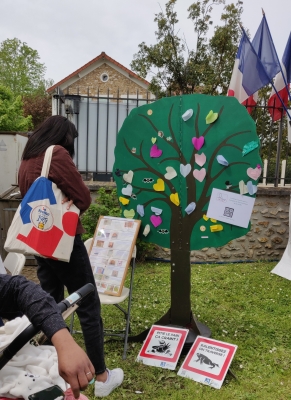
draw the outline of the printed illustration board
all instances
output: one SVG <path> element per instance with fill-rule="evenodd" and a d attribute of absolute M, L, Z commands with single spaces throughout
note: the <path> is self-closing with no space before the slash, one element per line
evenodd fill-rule
<path fill-rule="evenodd" d="M 127 272 L 131 259 L 140 226 L 140 220 L 136 220 L 124 218 L 101 216 L 98 221 L 89 254 L 90 261 L 95 279 L 98 292 L 115 296 L 120 296 L 122 291 Z"/>
<path fill-rule="evenodd" d="M 175 369 L 188 333 L 188 329 L 177 328 L 157 325 L 153 325 L 150 330 L 136 360 L 148 365 L 165 368 L 166 369 L 174 370 Z"/>
<path fill-rule="evenodd" d="M 255 198 L 250 197 L 243 195 L 214 188 L 212 192 L 207 212 L 207 217 L 211 218 L 233 225 L 242 227 L 247 228 L 250 220 L 255 200 Z"/>
<path fill-rule="evenodd" d="M 189 378 L 200 383 L 210 386 L 217 389 L 220 389 L 223 383 L 226 374 L 229 368 L 237 348 L 237 346 L 235 345 L 212 339 L 197 336 L 197 337 L 191 348 L 178 372 L 178 375 L 184 377 Z"/>

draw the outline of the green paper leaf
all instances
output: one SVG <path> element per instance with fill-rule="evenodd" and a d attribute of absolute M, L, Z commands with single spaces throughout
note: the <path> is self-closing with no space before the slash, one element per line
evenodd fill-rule
<path fill-rule="evenodd" d="M 218 118 L 218 113 L 215 113 L 211 110 L 206 117 L 206 124 L 211 124 L 215 122 Z"/>
<path fill-rule="evenodd" d="M 131 210 L 124 210 L 124 211 L 123 213 L 126 218 L 130 218 L 130 219 L 134 218 L 135 214 L 135 212 L 132 208 Z"/>
<path fill-rule="evenodd" d="M 243 157 L 244 156 L 252 151 L 257 148 L 259 144 L 258 143 L 257 141 L 251 141 L 244 145 L 242 153 Z"/>

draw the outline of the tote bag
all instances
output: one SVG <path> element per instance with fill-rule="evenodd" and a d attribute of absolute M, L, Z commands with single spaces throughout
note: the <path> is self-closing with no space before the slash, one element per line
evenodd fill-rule
<path fill-rule="evenodd" d="M 40 178 L 36 179 L 27 192 L 17 210 L 8 231 L 7 238 L 5 242 L 4 247 L 7 252 L 15 252 L 27 255 L 34 255 L 68 262 L 73 248 L 74 239 L 79 216 L 79 210 L 74 204 L 67 211 L 67 204 L 61 204 L 62 200 L 65 196 L 57 186 L 57 185 L 48 179 L 49 170 L 54 146 L 50 146 L 46 151 Z"/>

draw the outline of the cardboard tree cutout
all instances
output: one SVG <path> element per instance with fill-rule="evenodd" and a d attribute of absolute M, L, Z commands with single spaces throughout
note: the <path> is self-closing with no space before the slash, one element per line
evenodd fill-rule
<path fill-rule="evenodd" d="M 190 251 L 207 247 L 219 247 L 238 237 L 245 235 L 250 230 L 250 224 L 244 228 L 208 219 L 206 215 L 212 188 L 222 189 L 248 196 L 255 196 L 257 180 L 261 172 L 261 160 L 259 154 L 259 143 L 254 122 L 245 109 L 235 98 L 219 96 L 215 97 L 197 94 L 165 98 L 148 105 L 133 109 L 124 122 L 117 138 L 114 169 L 119 199 L 124 217 L 142 219 L 140 236 L 143 240 L 171 249 L 171 309 L 159 322 L 186 326 L 193 323 L 190 301 Z"/>

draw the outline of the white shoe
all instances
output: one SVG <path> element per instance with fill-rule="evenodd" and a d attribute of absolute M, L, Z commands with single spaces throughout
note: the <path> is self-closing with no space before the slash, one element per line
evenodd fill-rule
<path fill-rule="evenodd" d="M 95 396 L 98 397 L 105 397 L 109 395 L 116 387 L 120 386 L 123 381 L 124 377 L 123 369 L 117 368 L 116 369 L 110 370 L 107 369 L 108 375 L 107 381 L 105 382 L 95 381 Z"/>

